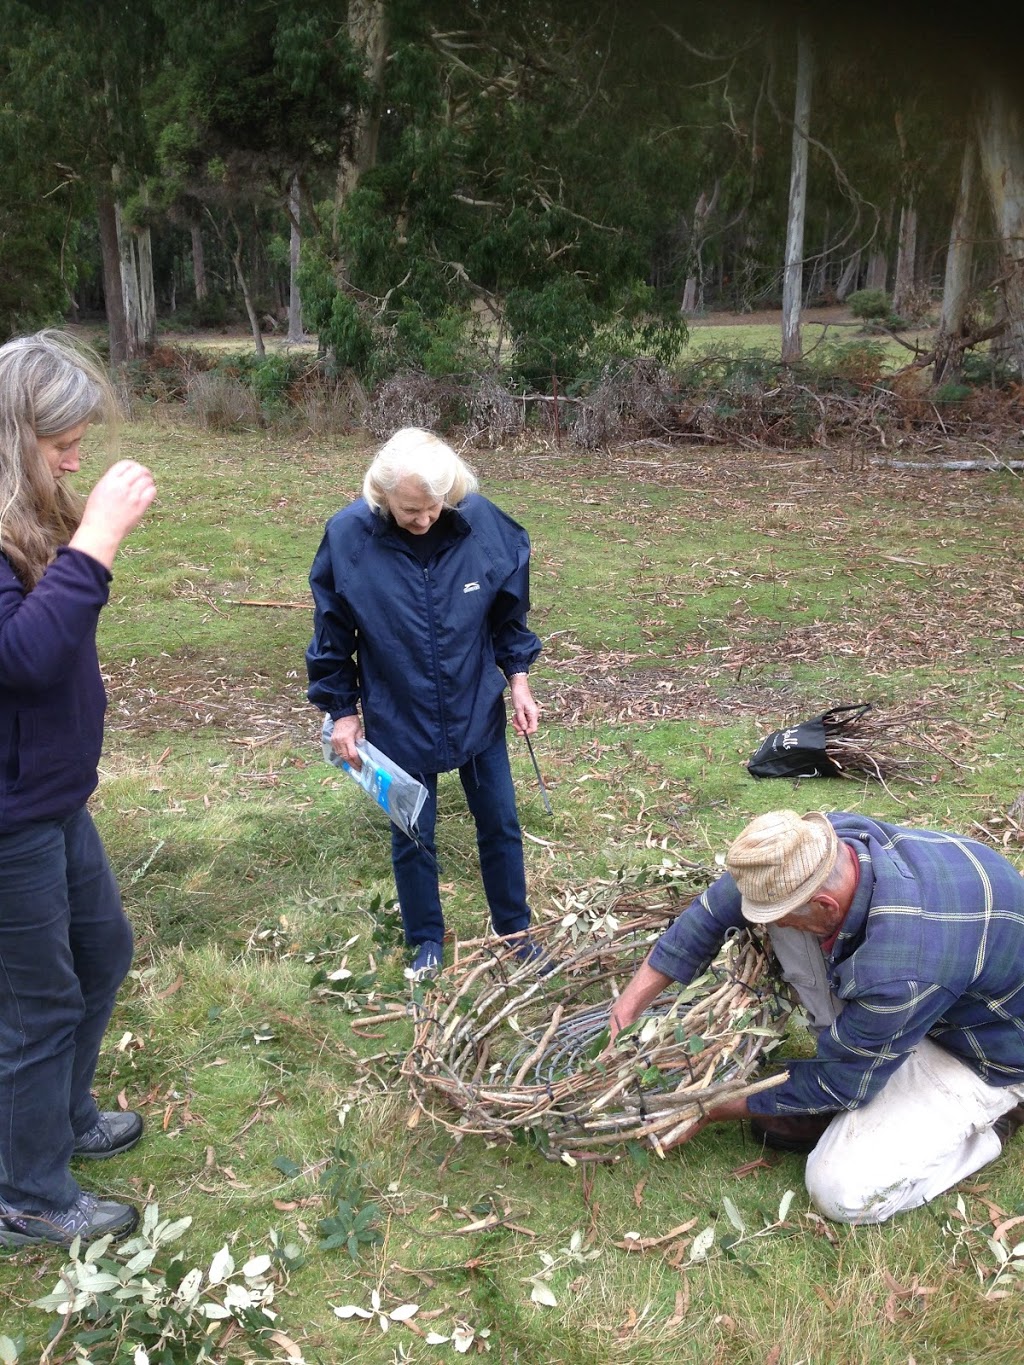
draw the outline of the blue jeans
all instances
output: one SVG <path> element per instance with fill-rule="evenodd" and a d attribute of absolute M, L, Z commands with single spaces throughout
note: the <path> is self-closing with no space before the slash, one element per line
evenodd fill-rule
<path fill-rule="evenodd" d="M 83 808 L 63 822 L 39 822 L 0 836 L 0 1199 L 26 1212 L 69 1208 L 80 1191 L 68 1168 L 74 1144 L 99 1118 L 90 1090 L 105 1029 L 132 956 L 132 934 L 106 854 L 89 813 Z"/>
<path fill-rule="evenodd" d="M 530 922 L 521 834 L 505 736 L 458 768 L 469 809 L 475 821 L 482 881 L 494 929 L 499 935 L 524 931 Z M 444 939 L 444 923 L 439 892 L 435 836 L 437 804 L 437 774 L 415 774 L 429 792 L 419 820 L 419 845 L 392 825 L 392 862 L 406 939 L 412 945 Z"/>

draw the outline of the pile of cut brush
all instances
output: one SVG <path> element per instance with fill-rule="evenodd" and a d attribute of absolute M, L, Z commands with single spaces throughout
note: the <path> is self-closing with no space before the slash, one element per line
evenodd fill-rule
<path fill-rule="evenodd" d="M 502 1142 L 529 1135 L 551 1159 L 615 1159 L 617 1146 L 643 1141 L 660 1153 L 683 1138 L 715 1102 L 754 1093 L 782 1081 L 784 1074 L 753 1079 L 762 1059 L 780 1042 L 792 1004 L 772 972 L 768 952 L 750 930 L 736 932 L 702 978 L 662 994 L 636 1023 L 609 1042 L 608 1018 L 613 999 L 675 916 L 716 874 L 716 869 L 673 863 L 565 893 L 556 913 L 531 925 L 530 938 L 541 952 L 521 962 L 523 943 L 492 938 L 458 942 L 454 962 L 427 989 L 414 992 L 414 1042 L 402 1068 L 417 1104 L 434 1119 L 459 1135 L 474 1134 Z"/>
<path fill-rule="evenodd" d="M 857 779 L 868 777 L 884 783 L 889 780 L 921 781 L 920 769 L 926 761 L 932 766 L 941 750 L 923 730 L 926 717 L 921 707 L 916 706 L 879 710 L 867 703 L 855 708 L 838 708 L 823 715 L 825 755 L 835 767 L 839 776 Z"/>

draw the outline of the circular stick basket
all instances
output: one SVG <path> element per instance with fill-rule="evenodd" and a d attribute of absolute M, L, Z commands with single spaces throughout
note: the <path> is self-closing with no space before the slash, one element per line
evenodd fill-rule
<path fill-rule="evenodd" d="M 671 865 L 651 886 L 627 885 L 622 878 L 567 896 L 561 914 L 531 924 L 530 940 L 541 948 L 539 955 L 522 962 L 524 940 L 490 938 L 457 942 L 454 963 L 426 988 L 413 992 L 414 1042 L 402 1068 L 418 1105 L 454 1133 L 507 1142 L 528 1135 L 551 1159 L 615 1159 L 615 1148 L 639 1140 L 659 1152 L 680 1141 L 715 1102 L 755 1093 L 785 1080 L 785 1073 L 753 1079 L 762 1058 L 780 1042 L 791 1007 L 762 943 L 749 929 L 733 934 L 704 976 L 662 994 L 633 1026 L 609 1043 L 608 1016 L 613 999 L 684 904 L 679 890 L 694 873 Z"/>

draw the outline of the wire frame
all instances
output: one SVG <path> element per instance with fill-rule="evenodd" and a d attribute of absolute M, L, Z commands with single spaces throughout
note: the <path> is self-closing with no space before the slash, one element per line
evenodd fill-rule
<path fill-rule="evenodd" d="M 566 895 L 559 913 L 531 925 L 529 939 L 478 939 L 456 943 L 455 962 L 427 988 L 413 992 L 414 1041 L 402 1068 L 416 1102 L 435 1120 L 461 1136 L 473 1134 L 501 1142 L 530 1137 L 551 1159 L 614 1159 L 622 1145 L 639 1140 L 659 1153 L 683 1139 L 716 1101 L 752 1094 L 781 1082 L 786 1074 L 754 1077 L 765 1057 L 781 1041 L 792 1005 L 761 939 L 751 930 L 734 932 L 706 973 L 688 985 L 664 992 L 632 1027 L 609 1043 L 608 1018 L 612 1001 L 645 958 L 651 946 L 692 896 L 695 868 L 671 866 L 647 886 L 621 878 Z"/>

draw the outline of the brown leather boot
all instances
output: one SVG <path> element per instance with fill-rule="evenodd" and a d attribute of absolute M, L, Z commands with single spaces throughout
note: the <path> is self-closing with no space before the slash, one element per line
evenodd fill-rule
<path fill-rule="evenodd" d="M 776 1150 L 805 1154 L 812 1151 L 838 1111 L 801 1115 L 758 1115 L 749 1119 L 752 1136 L 764 1145 Z"/>

